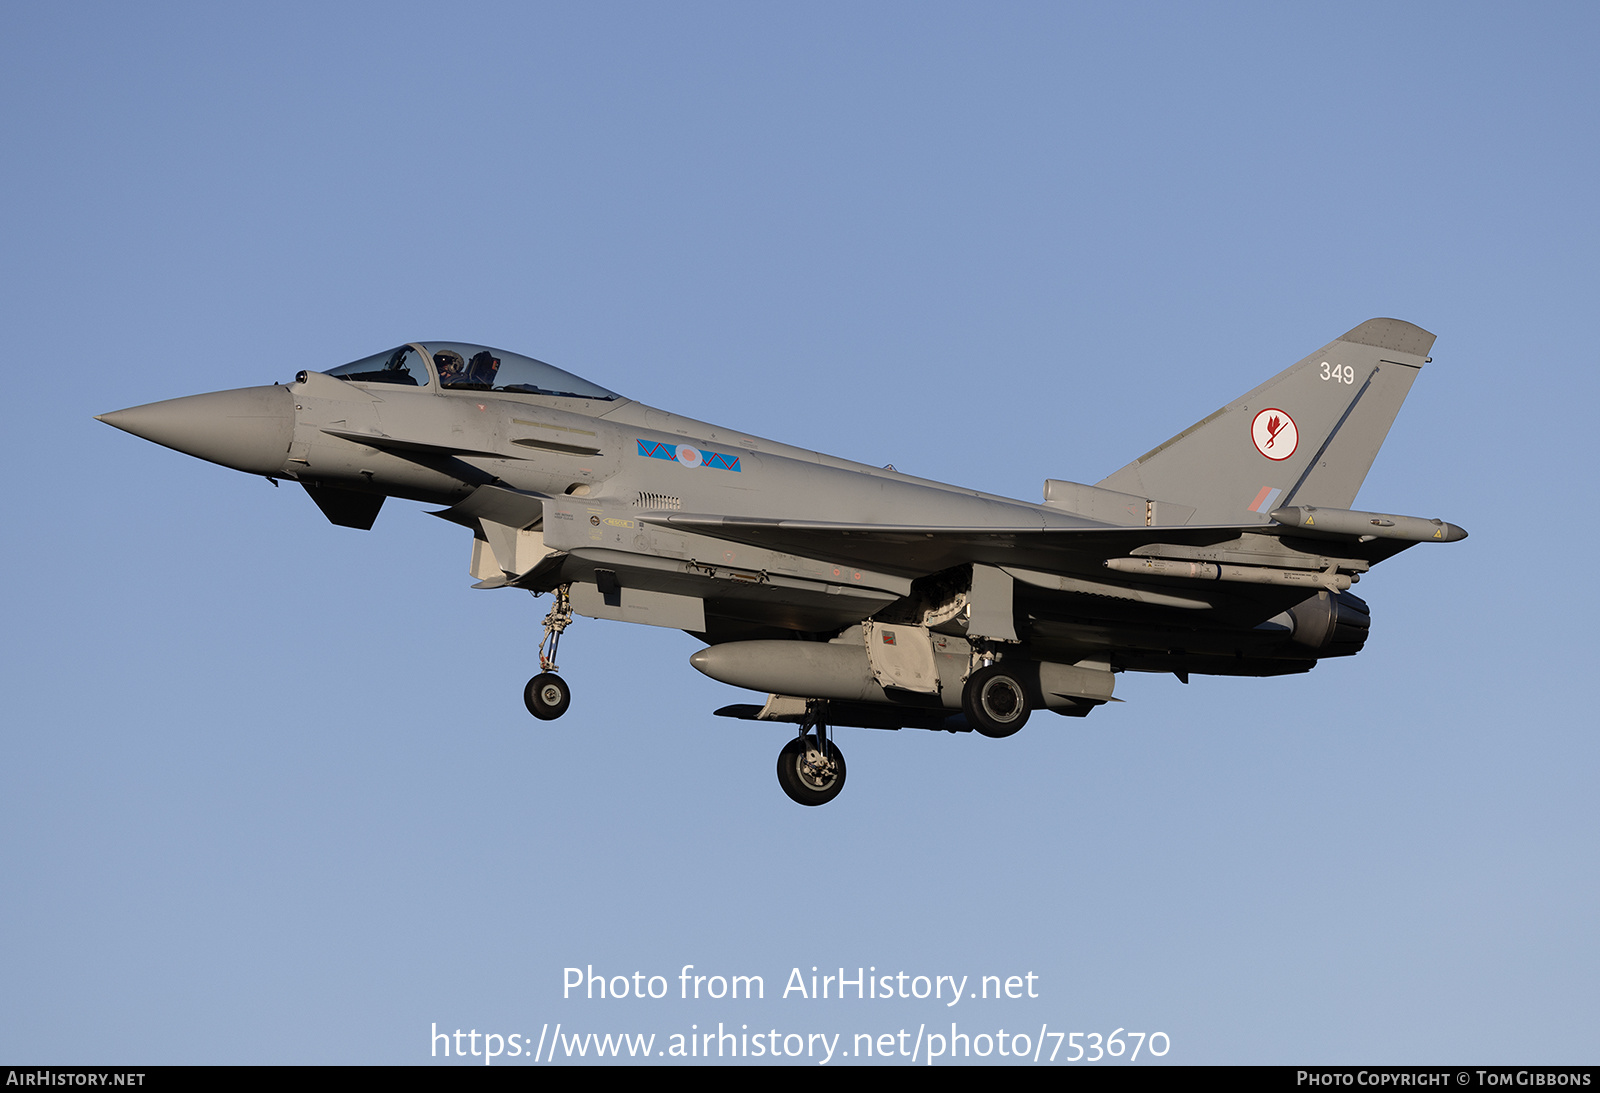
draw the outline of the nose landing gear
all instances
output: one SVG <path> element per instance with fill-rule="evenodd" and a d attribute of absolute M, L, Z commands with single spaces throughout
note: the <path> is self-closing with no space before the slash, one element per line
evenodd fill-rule
<path fill-rule="evenodd" d="M 562 716 L 569 708 L 571 699 L 570 688 L 559 675 L 555 659 L 561 635 L 573 619 L 568 585 L 561 585 L 554 592 L 555 601 L 543 624 L 544 633 L 539 646 L 540 673 L 527 682 L 524 692 L 525 705 L 533 716 L 542 720 L 553 720 Z"/>
<path fill-rule="evenodd" d="M 569 687 L 560 676 L 549 672 L 536 675 L 525 685 L 524 698 L 526 707 L 533 716 L 542 720 L 554 720 L 563 715 L 569 707 L 571 698 Z"/>

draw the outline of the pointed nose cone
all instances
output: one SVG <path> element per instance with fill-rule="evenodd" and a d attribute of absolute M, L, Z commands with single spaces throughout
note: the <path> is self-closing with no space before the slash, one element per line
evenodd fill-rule
<path fill-rule="evenodd" d="M 163 401 L 99 415 L 96 419 L 135 435 L 192 456 L 254 474 L 273 474 L 282 470 L 294 432 L 294 406 L 289 391 L 280 385 L 230 390 Z"/>

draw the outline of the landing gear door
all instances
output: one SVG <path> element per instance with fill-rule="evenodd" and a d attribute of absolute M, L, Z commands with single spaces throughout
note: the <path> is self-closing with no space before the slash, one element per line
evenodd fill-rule
<path fill-rule="evenodd" d="M 928 629 L 920 626 L 890 625 L 867 621 L 863 628 L 869 664 L 876 680 L 881 686 L 919 693 L 936 694 L 939 690 L 939 679 L 935 663 L 933 646 Z"/>

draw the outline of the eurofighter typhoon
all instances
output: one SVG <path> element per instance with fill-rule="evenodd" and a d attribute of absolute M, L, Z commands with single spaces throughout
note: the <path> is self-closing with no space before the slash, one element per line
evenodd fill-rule
<path fill-rule="evenodd" d="M 533 716 L 550 721 L 567 712 L 571 697 L 554 659 L 573 614 L 682 629 L 706 644 L 689 662 L 714 680 L 766 694 L 764 701 L 722 707 L 717 715 L 792 727 L 776 766 L 783 792 L 803 806 L 830 802 L 846 782 L 835 727 L 914 728 L 1010 737 L 1037 711 L 1079 718 L 1112 701 L 1118 672 L 1271 676 L 1309 671 L 1321 658 L 1355 655 L 1368 637 L 1370 610 L 1350 589 L 1370 567 L 1418 543 L 1460 541 L 1467 533 L 1449 522 L 1351 509 L 1359 489 L 1436 337 L 1403 320 L 1368 320 L 1095 484 L 1047 479 L 1038 505 L 835 458 L 657 410 L 535 359 L 470 343 L 417 341 L 322 372 L 301 370 L 292 382 L 190 396 L 107 413 L 98 420 L 157 443 L 243 472 L 299 482 L 333 524 L 369 530 L 388 496 L 442 506 L 433 514 L 470 530 L 473 588 L 525 590 L 554 597 L 525 701 Z"/>

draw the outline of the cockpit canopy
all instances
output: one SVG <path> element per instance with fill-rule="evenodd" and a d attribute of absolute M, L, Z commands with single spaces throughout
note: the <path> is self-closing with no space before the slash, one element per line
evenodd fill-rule
<path fill-rule="evenodd" d="M 498 391 L 600 400 L 615 400 L 621 396 L 549 364 L 511 352 L 475 344 L 433 341 L 406 345 L 328 370 L 329 375 L 347 381 L 428 387 L 436 376 L 440 387 L 455 390 Z"/>

